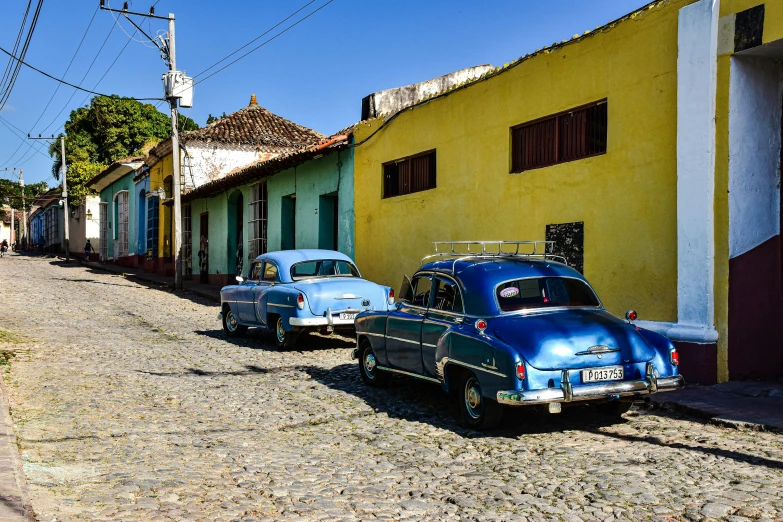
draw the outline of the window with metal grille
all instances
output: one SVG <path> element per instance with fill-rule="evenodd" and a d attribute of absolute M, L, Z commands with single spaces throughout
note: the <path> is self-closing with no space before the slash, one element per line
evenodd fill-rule
<path fill-rule="evenodd" d="M 436 188 L 436 151 L 432 150 L 416 155 L 383 164 L 384 185 L 382 198 L 389 198 Z"/>
<path fill-rule="evenodd" d="M 571 161 L 606 153 L 607 147 L 607 101 L 603 100 L 592 104 L 574 109 L 542 119 L 516 126 L 511 129 L 512 139 L 512 160 L 511 173 L 518 173 L 523 171 Z"/>
<path fill-rule="evenodd" d="M 266 181 L 249 186 L 249 218 L 248 259 L 254 259 L 258 256 L 267 252 L 267 223 L 268 213 L 267 186 Z"/>

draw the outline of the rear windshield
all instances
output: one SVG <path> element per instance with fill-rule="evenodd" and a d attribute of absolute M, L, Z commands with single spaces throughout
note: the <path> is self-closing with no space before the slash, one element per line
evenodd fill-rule
<path fill-rule="evenodd" d="M 546 278 L 533 278 L 510 281 L 499 285 L 496 290 L 497 299 L 501 310 L 505 312 L 537 308 L 599 306 L 598 298 L 589 286 L 581 280 L 568 278 L 550 277 Z"/>
<path fill-rule="evenodd" d="M 346 261 L 340 260 L 318 260 L 316 261 L 309 261 L 297 263 L 291 267 L 291 276 L 294 281 L 313 278 L 338 277 L 360 277 L 358 271 L 354 265 Z"/>

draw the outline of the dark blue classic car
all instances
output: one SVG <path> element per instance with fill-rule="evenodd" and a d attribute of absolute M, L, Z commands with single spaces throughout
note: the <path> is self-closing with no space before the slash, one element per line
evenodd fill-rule
<path fill-rule="evenodd" d="M 372 386 L 385 386 L 394 372 L 441 384 L 444 391 L 455 392 L 465 424 L 476 429 L 489 429 L 500 423 L 505 406 L 544 405 L 552 413 L 560 412 L 562 404 L 589 400 L 607 413 L 619 415 L 627 411 L 634 400 L 651 393 L 679 389 L 685 384 L 678 372 L 678 354 L 669 339 L 631 324 L 637 314 L 629 310 L 626 323 L 607 312 L 585 277 L 555 256 L 534 253 L 547 242 L 445 242 L 447 252 L 426 257 L 411 280 L 406 277 L 394 310 L 363 312 L 356 317 L 357 347 L 354 352 L 363 381 Z M 530 246 L 533 253 L 519 254 L 521 246 Z M 480 252 L 457 253 L 461 248 Z"/>
<path fill-rule="evenodd" d="M 239 283 L 221 288 L 221 311 L 217 318 L 222 320 L 224 332 L 231 337 L 242 335 L 251 326 L 273 331 L 279 348 L 293 348 L 300 333 L 312 329 L 328 334 L 341 329 L 347 334 L 353 336 L 355 316 L 363 310 L 389 310 L 393 302 L 393 290 L 363 279 L 350 257 L 336 251 L 311 249 L 270 252 L 257 257 L 250 266 L 248 280 L 237 277 Z"/>

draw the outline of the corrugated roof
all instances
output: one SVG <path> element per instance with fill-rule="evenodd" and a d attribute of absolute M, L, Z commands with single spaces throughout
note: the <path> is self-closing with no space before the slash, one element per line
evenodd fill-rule
<path fill-rule="evenodd" d="M 187 202 L 197 199 L 211 196 L 229 189 L 252 181 L 264 179 L 284 170 L 297 166 L 320 155 L 326 154 L 349 147 L 355 124 L 330 137 L 322 139 L 319 144 L 302 148 L 270 159 L 256 162 L 246 166 L 235 169 L 222 178 L 210 182 L 200 186 L 182 196 L 182 201 Z"/>

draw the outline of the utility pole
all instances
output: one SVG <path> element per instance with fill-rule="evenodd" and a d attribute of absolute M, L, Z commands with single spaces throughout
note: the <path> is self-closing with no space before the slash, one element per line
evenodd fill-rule
<path fill-rule="evenodd" d="M 64 232 L 64 241 L 66 262 L 70 262 L 69 233 L 69 206 L 67 196 L 66 172 L 67 172 L 65 152 L 65 136 L 61 135 L 61 161 L 62 183 L 62 192 Z"/>
<path fill-rule="evenodd" d="M 22 238 L 27 238 L 27 220 L 25 200 L 24 189 L 24 180 L 23 173 L 22 169 L 15 169 L 0 169 L 0 172 L 9 172 L 15 175 L 18 171 L 19 184 L 21 188 L 21 195 L 23 218 L 21 223 L 23 230 Z M 13 209 L 11 209 L 11 229 L 13 232 L 14 224 L 14 218 Z M 18 244 L 19 242 L 17 237 Z"/>
<path fill-rule="evenodd" d="M 182 288 L 182 271 L 181 248 L 182 244 L 181 227 L 181 202 L 180 153 L 178 131 L 178 98 L 174 96 L 174 76 L 176 72 L 175 20 L 173 14 L 169 12 L 168 31 L 169 69 L 170 73 L 169 90 L 166 94 L 170 105 L 171 113 L 172 139 L 173 199 L 174 243 L 173 247 L 175 271 L 175 277 L 174 286 L 175 290 Z"/>
<path fill-rule="evenodd" d="M 69 229 L 69 206 L 67 198 L 67 187 L 66 176 L 67 170 L 65 152 L 65 135 L 60 136 L 61 146 L 61 165 L 62 187 L 61 203 L 63 210 L 63 223 L 65 256 L 66 262 L 70 262 Z M 37 138 L 31 137 L 28 133 L 28 139 L 37 140 L 43 140 L 50 141 L 56 139 L 53 135 L 50 138 L 38 136 Z"/>
<path fill-rule="evenodd" d="M 122 10 L 105 7 L 105 0 L 100 0 L 100 8 L 107 11 L 119 13 L 125 17 L 135 28 L 157 47 L 168 66 L 169 72 L 164 75 L 165 97 L 170 104 L 172 140 L 172 157 L 173 223 L 173 253 L 175 269 L 174 289 L 182 289 L 182 261 L 181 257 L 182 243 L 181 203 L 180 152 L 178 130 L 178 103 L 184 92 L 190 97 L 192 90 L 186 92 L 183 86 L 192 85 L 192 80 L 176 69 L 175 18 L 174 13 L 169 13 L 167 17 L 156 16 L 154 10 L 154 4 L 148 13 L 132 12 L 128 10 L 128 2 L 124 2 Z M 168 34 L 166 39 L 160 38 L 153 38 L 134 22 L 131 16 L 136 16 L 168 21 Z M 192 106 L 189 100 L 187 105 L 183 101 L 183 106 Z"/>
<path fill-rule="evenodd" d="M 28 241 L 27 232 L 27 223 L 26 202 L 24 190 L 24 182 L 23 171 L 20 169 L 19 171 L 22 202 L 22 210 L 23 214 L 22 221 L 23 234 L 22 235 L 23 243 L 26 245 Z"/>

